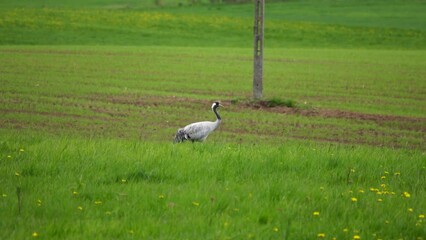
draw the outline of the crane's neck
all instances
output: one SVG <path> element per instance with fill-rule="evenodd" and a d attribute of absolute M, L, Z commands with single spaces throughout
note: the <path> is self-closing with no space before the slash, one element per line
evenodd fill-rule
<path fill-rule="evenodd" d="M 217 107 L 215 107 L 214 109 L 213 107 L 213 112 L 214 112 L 217 118 L 217 120 L 215 121 L 220 122 L 221 121 L 221 117 L 217 111 Z"/>

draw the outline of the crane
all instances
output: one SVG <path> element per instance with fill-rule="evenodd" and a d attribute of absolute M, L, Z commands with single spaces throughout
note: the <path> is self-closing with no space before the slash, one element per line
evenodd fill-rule
<path fill-rule="evenodd" d="M 174 143 L 179 143 L 184 141 L 189 140 L 193 142 L 197 141 L 202 142 L 207 138 L 209 134 L 219 127 L 222 119 L 217 110 L 220 107 L 224 107 L 218 102 L 213 102 L 211 109 L 215 113 L 216 117 L 216 121 L 212 122 L 213 121 L 205 121 L 192 123 L 182 128 L 179 128 L 175 136 Z"/>

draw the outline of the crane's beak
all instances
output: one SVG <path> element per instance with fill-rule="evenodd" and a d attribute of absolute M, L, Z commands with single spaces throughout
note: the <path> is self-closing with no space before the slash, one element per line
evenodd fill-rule
<path fill-rule="evenodd" d="M 219 103 L 220 108 L 221 107 L 223 107 L 225 106 Z"/>

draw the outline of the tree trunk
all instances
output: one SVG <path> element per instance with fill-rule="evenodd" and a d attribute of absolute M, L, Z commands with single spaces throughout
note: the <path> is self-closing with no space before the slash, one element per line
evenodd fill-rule
<path fill-rule="evenodd" d="M 255 0 L 254 32 L 254 63 L 253 86 L 253 98 L 257 100 L 261 99 L 263 94 L 263 58 L 264 36 L 264 8 L 265 0 Z"/>

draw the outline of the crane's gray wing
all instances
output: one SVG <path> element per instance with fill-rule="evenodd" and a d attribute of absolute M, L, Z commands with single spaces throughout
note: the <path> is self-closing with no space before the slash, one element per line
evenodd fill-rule
<path fill-rule="evenodd" d="M 185 126 L 183 130 L 190 140 L 197 141 L 204 141 L 207 136 L 214 130 L 214 126 L 213 128 L 214 123 L 212 122 L 204 121 L 206 122 L 201 122 L 193 123 L 189 125 Z"/>

